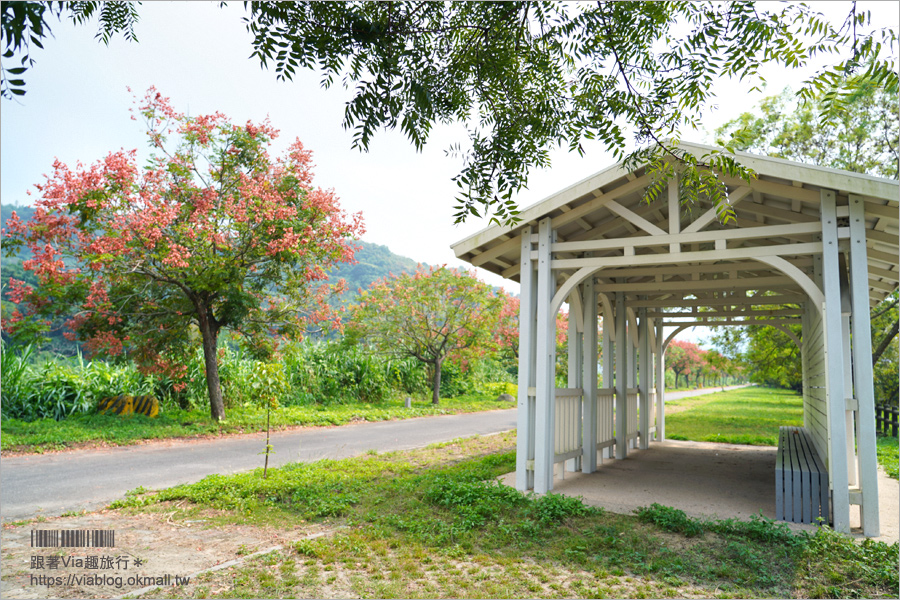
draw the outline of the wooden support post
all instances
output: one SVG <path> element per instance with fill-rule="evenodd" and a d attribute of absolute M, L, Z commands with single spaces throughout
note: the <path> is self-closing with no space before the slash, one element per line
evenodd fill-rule
<path fill-rule="evenodd" d="M 576 287 L 571 294 L 569 304 L 569 313 L 567 337 L 568 351 L 568 363 L 567 384 L 569 388 L 579 388 L 583 378 L 583 333 L 578 331 L 577 324 L 583 317 L 583 309 L 581 316 L 575 313 L 576 308 L 581 306 L 580 288 Z M 566 462 L 565 469 L 572 471 L 581 470 L 582 457 L 573 457 Z M 577 409 L 577 418 L 579 422 L 579 433 L 583 427 L 583 398 Z"/>
<path fill-rule="evenodd" d="M 637 359 L 638 353 L 638 345 L 635 339 L 635 335 L 637 328 L 634 323 L 627 323 L 628 337 L 627 335 L 629 353 L 627 365 L 628 373 L 628 386 L 635 389 L 637 386 L 637 373 L 638 363 Z"/>
<path fill-rule="evenodd" d="M 627 417 L 627 400 L 628 376 L 626 371 L 628 350 L 624 296 L 623 292 L 615 292 L 615 303 L 616 336 L 615 345 L 616 349 L 615 380 L 615 432 L 616 446 L 615 455 L 616 459 L 623 459 L 627 457 L 628 432 Z"/>
<path fill-rule="evenodd" d="M 603 388 L 608 389 L 614 388 L 615 383 L 614 360 L 614 342 L 612 338 L 611 331 L 614 327 L 615 318 L 614 314 L 608 314 L 604 311 L 603 318 L 602 343 L 602 376 Z M 611 447 L 607 446 L 601 450 L 601 458 L 609 459 L 612 455 Z M 612 422 L 613 414 L 609 413 L 608 417 L 610 422 Z M 603 306 L 608 306 L 608 303 Z M 614 410 L 614 407 L 609 410 Z"/>
<path fill-rule="evenodd" d="M 529 395 L 529 389 L 535 387 L 536 323 L 537 279 L 531 256 L 532 242 L 531 244 L 532 227 L 524 227 L 521 238 L 521 248 L 519 338 L 519 367 L 518 374 L 516 488 L 521 491 L 532 489 L 534 485 L 534 472 L 532 468 L 534 459 L 535 413 L 535 399 Z"/>
<path fill-rule="evenodd" d="M 582 354 L 583 358 L 582 382 L 581 386 L 583 390 L 583 422 L 582 440 L 583 444 L 582 471 L 587 474 L 595 471 L 597 467 L 597 423 L 598 419 L 597 392 L 597 327 L 598 323 L 597 312 L 597 298 L 593 277 L 589 277 L 583 284 L 582 294 L 583 320 L 584 325 Z"/>
<path fill-rule="evenodd" d="M 602 373 L 602 387 L 607 388 L 614 388 L 614 341 L 610 332 L 614 327 L 615 316 L 612 314 L 603 313 L 603 325 L 601 334 L 602 338 L 602 354 L 601 359 Z"/>
<path fill-rule="evenodd" d="M 877 473 L 876 442 L 871 339 L 868 297 L 868 281 L 866 235 L 863 199 L 851 195 L 849 199 L 850 231 L 850 284 L 852 315 L 852 337 L 854 392 L 858 407 L 857 415 L 860 489 L 862 493 L 861 520 L 864 535 L 868 537 L 880 536 L 879 503 Z"/>
<path fill-rule="evenodd" d="M 626 363 L 627 377 L 627 387 L 632 389 L 637 387 L 637 366 L 638 368 L 637 353 L 638 346 L 636 339 L 638 334 L 635 317 L 634 321 L 627 319 L 627 339 L 628 355 Z M 637 448 L 637 440 L 631 437 L 628 441 L 628 445 L 631 450 Z M 628 396 L 627 390 L 626 393 L 627 403 L 631 405 L 632 401 Z M 637 409 L 637 398 L 635 398 L 633 407 Z M 637 426 L 637 423 L 629 424 L 629 427 Z M 634 416 L 637 416 L 637 410 L 634 410 Z"/>
<path fill-rule="evenodd" d="M 847 436 L 845 415 L 846 405 L 844 394 L 844 369 L 841 314 L 840 272 L 836 210 L 836 193 L 829 190 L 821 190 L 823 260 L 822 271 L 825 302 L 824 311 L 824 332 L 826 359 L 826 378 L 827 416 L 830 433 L 830 447 L 828 469 L 832 492 L 833 530 L 843 533 L 850 533 L 848 465 L 846 448 Z"/>
<path fill-rule="evenodd" d="M 665 341 L 663 319 L 657 320 L 657 343 L 656 366 L 657 373 L 656 380 L 657 402 L 656 437 L 656 441 L 665 441 L 665 368 L 664 345 Z"/>
<path fill-rule="evenodd" d="M 810 315 L 810 311 L 815 309 L 810 306 L 812 301 L 807 301 L 802 304 L 803 308 L 801 327 L 801 360 L 802 380 L 803 412 L 804 428 L 808 430 L 810 426 L 808 405 L 810 401 L 810 387 L 809 362 L 809 344 L 807 340 L 811 330 Z"/>
<path fill-rule="evenodd" d="M 845 412 L 846 436 L 846 451 L 848 463 L 848 485 L 852 487 L 858 485 L 858 463 L 856 449 L 856 443 L 855 408 L 850 404 Z M 849 310 L 841 316 L 841 325 L 842 354 L 844 362 L 844 399 L 853 399 L 853 389 L 850 333 L 851 329 Z"/>
<path fill-rule="evenodd" d="M 640 404 L 639 408 L 640 438 L 640 449 L 649 449 L 650 410 L 650 389 L 653 379 L 650 366 L 650 345 L 649 341 L 650 335 L 648 324 L 647 309 L 642 307 L 639 311 L 639 342 L 640 346 L 639 355 L 640 359 L 639 376 L 639 384 Z"/>
<path fill-rule="evenodd" d="M 535 447 L 534 492 L 542 494 L 553 489 L 553 470 L 555 454 L 554 434 L 555 430 L 555 412 L 554 395 L 555 389 L 556 315 L 551 313 L 552 298 L 555 291 L 555 279 L 551 267 L 551 245 L 553 241 L 553 232 L 550 218 L 544 218 L 539 224 L 538 258 L 537 271 L 537 312 L 536 393 Z"/>

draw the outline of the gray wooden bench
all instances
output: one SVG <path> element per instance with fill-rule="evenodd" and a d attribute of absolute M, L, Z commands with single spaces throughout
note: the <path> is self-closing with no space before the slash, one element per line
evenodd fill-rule
<path fill-rule="evenodd" d="M 823 462 L 818 455 L 807 431 L 803 427 L 780 426 L 778 450 L 776 458 L 776 520 L 780 520 L 798 523 L 815 523 L 820 516 L 826 523 L 830 523 L 828 475 Z"/>

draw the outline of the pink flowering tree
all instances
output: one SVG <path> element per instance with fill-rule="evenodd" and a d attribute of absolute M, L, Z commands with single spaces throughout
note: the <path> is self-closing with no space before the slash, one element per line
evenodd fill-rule
<path fill-rule="evenodd" d="M 368 290 L 362 291 L 357 304 L 351 307 L 347 328 L 348 338 L 368 344 L 381 353 L 401 357 L 412 357 L 428 366 L 431 376 L 433 404 L 439 404 L 442 365 L 447 359 L 466 361 L 495 349 L 497 324 L 504 301 L 491 287 L 469 274 L 445 267 L 424 269 L 420 266 L 414 274 L 393 275 L 373 283 Z"/>
<path fill-rule="evenodd" d="M 495 331 L 497 344 L 500 351 L 513 359 L 518 360 L 519 354 L 519 321 L 520 301 L 519 297 L 506 295 L 501 309 L 497 326 Z M 561 309 L 556 318 L 556 329 L 557 349 L 558 353 L 565 352 L 568 332 L 568 312 Z"/>
<path fill-rule="evenodd" d="M 152 156 L 142 169 L 136 161 L 136 150 L 113 152 L 89 168 L 79 164 L 73 169 L 57 161 L 38 190 L 33 221 L 24 223 L 13 214 L 3 243 L 11 253 L 25 245 L 34 256 L 22 265 L 38 277 L 37 287 L 10 280 L 12 301 L 26 303 L 27 315 L 14 313 L 5 327 L 25 333 L 38 333 L 61 315 L 67 315 L 68 338 L 81 340 L 93 355 L 127 355 L 148 371 L 179 378 L 185 371 L 183 357 L 200 343 L 203 349 L 211 414 L 217 421 L 225 416 L 217 362 L 217 343 L 220 333 L 229 329 L 259 357 L 275 351 L 280 337 L 297 337 L 312 327 L 339 322 L 327 299 L 339 287 L 327 285 L 326 271 L 336 263 L 353 260 L 352 239 L 364 233 L 361 216 L 342 213 L 334 192 L 313 187 L 311 154 L 297 139 L 279 159 L 272 159 L 267 151 L 278 132 L 268 123 L 235 125 L 220 113 L 191 117 L 175 111 L 167 98 L 151 88 L 132 114 L 146 123 Z"/>
<path fill-rule="evenodd" d="M 675 387 L 677 388 L 678 380 L 679 376 L 684 375 L 686 384 L 688 383 L 690 374 L 698 375 L 703 363 L 703 351 L 697 344 L 690 342 L 676 339 L 672 341 L 666 351 L 666 364 L 668 368 L 672 370 L 675 375 Z"/>

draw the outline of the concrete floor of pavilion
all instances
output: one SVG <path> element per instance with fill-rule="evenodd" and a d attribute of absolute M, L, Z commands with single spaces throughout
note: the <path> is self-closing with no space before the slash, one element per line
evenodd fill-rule
<path fill-rule="evenodd" d="M 767 447 L 667 440 L 663 442 L 652 442 L 648 450 L 629 450 L 627 460 L 605 459 L 596 472 L 588 475 L 577 472 L 566 472 L 561 479 L 561 465 L 557 465 L 553 492 L 571 496 L 581 496 L 586 504 L 602 507 L 612 512 L 630 514 L 635 508 L 657 503 L 677 508 L 694 517 L 736 518 L 746 520 L 761 511 L 765 517 L 775 518 L 774 468 L 776 448 Z M 879 509 L 882 535 L 877 539 L 892 543 L 900 538 L 898 519 L 900 512 L 900 481 L 889 479 L 879 467 Z M 851 508 L 851 522 L 855 536 L 861 537 L 858 506 Z M 501 478 L 504 483 L 515 486 L 515 473 L 510 473 Z M 816 526 L 791 524 L 791 528 L 813 530 Z"/>

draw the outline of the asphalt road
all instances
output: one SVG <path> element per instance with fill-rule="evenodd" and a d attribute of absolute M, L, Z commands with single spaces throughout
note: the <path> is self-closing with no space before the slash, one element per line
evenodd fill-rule
<path fill-rule="evenodd" d="M 0 517 L 5 521 L 20 520 L 40 515 L 55 516 L 65 512 L 97 509 L 122 496 L 127 491 L 141 486 L 156 489 L 197 481 L 210 474 L 246 471 L 263 466 L 264 457 L 259 454 L 265 447 L 265 433 L 206 440 L 154 442 L 142 445 L 50 454 L 7 457 L 0 460 Z M 516 410 L 504 410 L 383 422 L 354 424 L 327 428 L 307 428 L 273 434 L 271 440 L 275 454 L 270 456 L 270 467 L 291 462 L 348 457 L 372 450 L 385 451 L 416 448 L 461 437 L 505 431 L 516 428 Z"/>
<path fill-rule="evenodd" d="M 37 455 L 7 457 L 0 460 L 0 518 L 5 521 L 26 519 L 41 515 L 55 516 L 65 512 L 97 509 L 122 496 L 127 491 L 141 486 L 156 489 L 197 481 L 210 474 L 246 471 L 263 466 L 264 433 L 216 439 L 157 441 L 141 445 Z M 516 425 L 516 409 L 372 423 L 363 423 L 327 428 L 307 428 L 273 434 L 271 442 L 276 453 L 270 456 L 270 465 L 277 466 L 290 462 L 349 457 L 373 450 L 381 452 L 414 448 L 467 436 L 489 434 L 514 429 Z M 720 391 L 720 387 L 682 392 L 667 392 L 667 400 Z"/>

